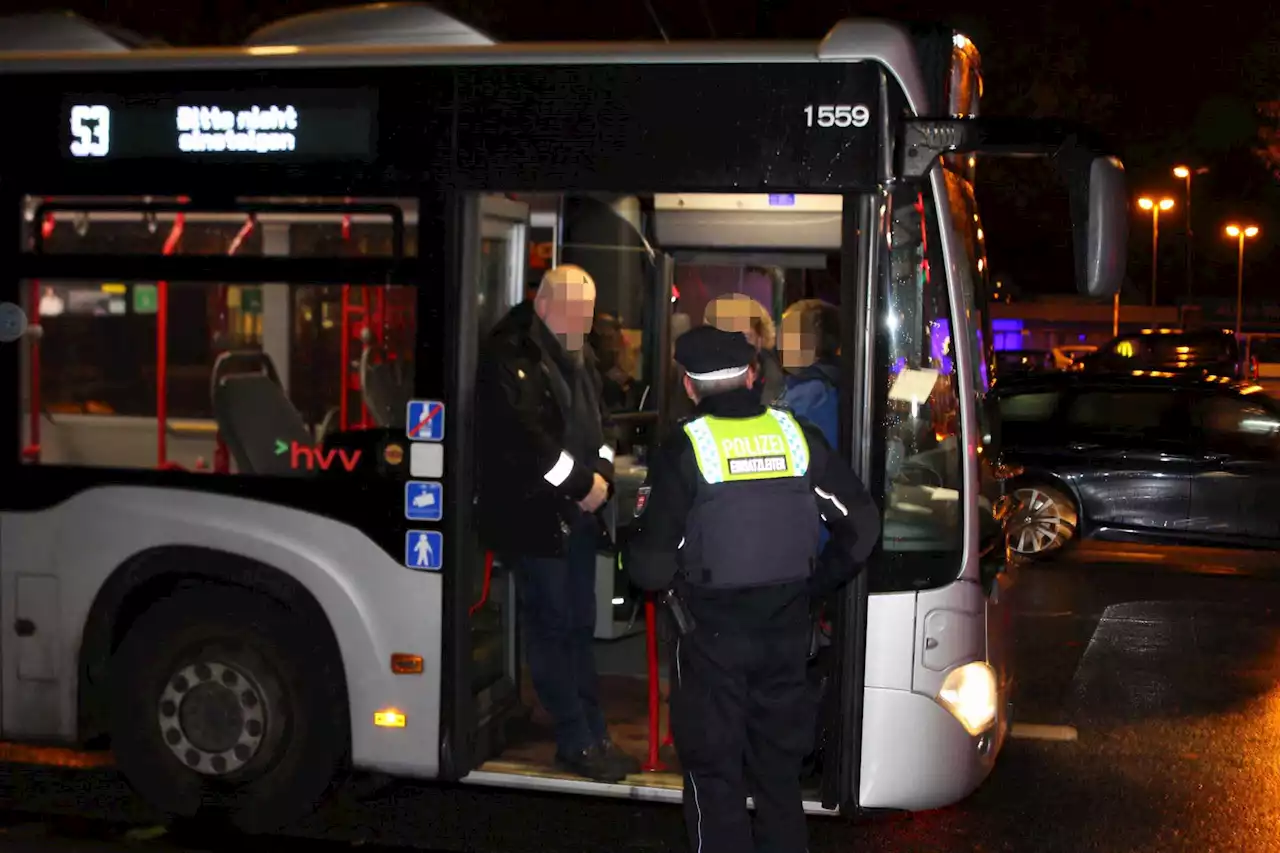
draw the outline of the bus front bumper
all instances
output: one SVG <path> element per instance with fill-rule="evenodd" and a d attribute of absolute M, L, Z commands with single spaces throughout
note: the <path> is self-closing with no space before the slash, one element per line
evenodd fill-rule
<path fill-rule="evenodd" d="M 923 810 L 951 805 L 972 794 L 991 772 L 1008 727 L 1007 706 L 1000 702 L 995 723 L 983 733 L 971 736 L 954 716 L 934 699 L 910 691 L 867 687 L 865 693 L 859 805 L 864 808 Z"/>

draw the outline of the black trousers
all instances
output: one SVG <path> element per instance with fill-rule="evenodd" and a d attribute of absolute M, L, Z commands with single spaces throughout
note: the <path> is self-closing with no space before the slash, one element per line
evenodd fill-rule
<path fill-rule="evenodd" d="M 805 673 L 811 636 L 807 624 L 747 633 L 716 632 L 699 626 L 675 642 L 672 673 L 671 728 L 684 775 L 683 805 L 692 853 L 806 853 L 807 831 L 800 782 L 802 763 L 812 749 L 817 707 Z M 754 829 L 745 803 L 748 795 L 754 799 L 756 814 Z"/>

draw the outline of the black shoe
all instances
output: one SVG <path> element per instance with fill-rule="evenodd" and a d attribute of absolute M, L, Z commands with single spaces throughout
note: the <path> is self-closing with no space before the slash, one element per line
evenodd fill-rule
<path fill-rule="evenodd" d="M 572 754 L 557 752 L 555 759 L 556 765 L 563 770 L 598 782 L 614 783 L 622 781 L 627 773 L 619 766 L 617 761 L 610 758 L 596 745 L 585 750 Z"/>
<path fill-rule="evenodd" d="M 619 747 L 610 739 L 606 738 L 598 744 L 599 752 L 625 775 L 637 774 L 641 772 L 641 763 Z"/>

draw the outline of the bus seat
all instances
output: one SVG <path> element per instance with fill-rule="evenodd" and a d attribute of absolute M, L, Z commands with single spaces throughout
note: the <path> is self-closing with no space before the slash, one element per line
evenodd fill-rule
<path fill-rule="evenodd" d="M 283 475 L 306 473 L 306 468 L 294 469 L 292 448 L 296 445 L 311 449 L 313 441 L 304 419 L 288 398 L 268 356 L 258 352 L 221 354 L 215 363 L 212 393 L 213 410 L 222 437 L 242 473 Z M 236 367 L 257 368 L 252 372 L 231 372 Z"/>
<path fill-rule="evenodd" d="M 378 427 L 398 428 L 405 426 L 408 403 L 412 396 L 412 375 L 402 362 L 372 362 L 372 349 L 366 348 L 361 356 L 360 371 L 362 394 L 364 402 Z"/>

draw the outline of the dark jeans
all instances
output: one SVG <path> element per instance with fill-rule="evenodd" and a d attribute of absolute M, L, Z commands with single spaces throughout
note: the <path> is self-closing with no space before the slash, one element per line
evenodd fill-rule
<path fill-rule="evenodd" d="M 585 516 L 571 529 L 567 558 L 518 557 L 514 561 L 526 659 L 538 699 L 555 721 L 555 737 L 560 753 L 571 755 L 607 738 L 607 729 L 599 699 L 599 686 L 593 648 L 596 617 L 595 584 L 598 526 L 595 516 Z"/>

